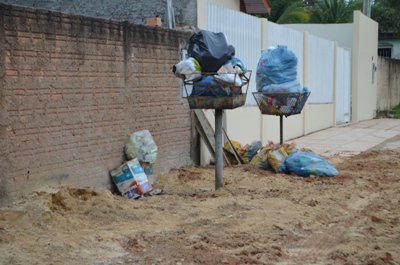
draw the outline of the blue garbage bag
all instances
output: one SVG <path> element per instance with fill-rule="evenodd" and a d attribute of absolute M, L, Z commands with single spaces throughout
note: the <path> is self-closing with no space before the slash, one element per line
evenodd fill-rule
<path fill-rule="evenodd" d="M 262 88 L 260 92 L 274 92 L 272 93 L 279 92 L 285 92 L 300 93 L 302 92 L 302 88 L 299 81 L 295 80 L 294 81 L 286 82 L 287 83 L 273 84 L 267 85 Z"/>
<path fill-rule="evenodd" d="M 308 152 L 298 152 L 290 155 L 286 158 L 284 163 L 286 171 L 297 175 L 303 177 L 307 177 L 311 175 L 320 176 L 334 176 L 338 175 L 338 171 L 326 160 L 318 156 Z"/>
<path fill-rule="evenodd" d="M 294 52 L 288 49 L 287 46 L 282 45 L 278 45 L 276 48 L 265 50 L 262 53 L 257 66 L 256 75 L 256 87 L 258 91 L 262 91 L 262 88 L 268 85 L 285 83 L 297 80 L 297 67 L 298 59 Z"/>
<path fill-rule="evenodd" d="M 247 69 L 242 61 L 238 58 L 234 56 L 232 56 L 229 60 L 224 63 L 226 64 L 231 63 L 233 67 L 237 67 L 236 66 L 240 68 L 244 73 L 245 71 L 246 73 Z"/>
<path fill-rule="evenodd" d="M 240 91 L 240 89 L 235 87 L 236 90 L 234 90 L 229 86 L 224 85 L 219 82 L 215 79 L 213 75 L 207 75 L 205 76 L 204 76 L 199 80 L 193 82 L 193 89 L 191 95 L 192 96 L 228 96 L 238 95 Z"/>

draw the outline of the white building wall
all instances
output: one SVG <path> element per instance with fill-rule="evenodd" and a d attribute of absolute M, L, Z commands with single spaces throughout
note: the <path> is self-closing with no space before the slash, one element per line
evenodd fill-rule
<path fill-rule="evenodd" d="M 329 40 L 338 42 L 338 46 L 353 49 L 353 36 L 354 26 L 351 22 L 350 24 L 344 23 L 346 24 L 284 24 L 283 26 L 287 27 L 301 31 L 306 31 L 310 34 Z"/>

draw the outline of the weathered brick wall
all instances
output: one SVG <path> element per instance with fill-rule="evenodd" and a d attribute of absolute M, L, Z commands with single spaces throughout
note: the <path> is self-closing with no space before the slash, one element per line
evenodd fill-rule
<path fill-rule="evenodd" d="M 378 57 L 378 68 L 377 76 L 378 74 L 377 85 L 378 92 L 377 95 L 377 110 L 382 110 L 389 109 L 400 104 L 400 60 L 393 59 L 382 57 Z"/>
<path fill-rule="evenodd" d="M 122 163 L 125 159 L 124 146 L 132 132 L 149 129 L 159 149 L 158 159 L 154 167 L 157 174 L 166 173 L 172 168 L 191 164 L 190 153 L 190 111 L 186 101 L 181 99 L 178 80 L 173 76 L 171 68 L 180 58 L 179 45 L 190 37 L 190 33 L 68 14 L 0 4 L 0 156 L 0 203 L 7 202 L 43 185 L 87 185 L 95 187 L 112 187 L 109 171 Z"/>

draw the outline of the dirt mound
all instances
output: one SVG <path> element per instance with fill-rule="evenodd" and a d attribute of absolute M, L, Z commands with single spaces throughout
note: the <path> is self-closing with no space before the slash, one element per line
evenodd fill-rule
<path fill-rule="evenodd" d="M 25 199 L 0 209 L 0 264 L 191 264 L 400 264 L 400 214 L 398 206 L 400 202 L 400 150 L 372 150 L 350 158 L 337 157 L 327 158 L 340 173 L 335 177 L 315 177 L 303 178 L 293 175 L 278 174 L 251 166 L 234 166 L 224 168 L 224 186 L 214 192 L 215 169 L 211 167 L 187 167 L 173 170 L 168 174 L 159 177 L 154 187 L 164 191 L 160 194 L 131 200 L 108 191 L 89 188 L 59 187 L 55 191 L 35 192 Z"/>

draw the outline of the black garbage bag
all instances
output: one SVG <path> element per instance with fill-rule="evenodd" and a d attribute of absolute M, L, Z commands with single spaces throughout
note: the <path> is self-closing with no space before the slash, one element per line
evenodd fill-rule
<path fill-rule="evenodd" d="M 228 44 L 226 36 L 222 32 L 216 33 L 209 31 L 205 30 L 201 30 L 190 37 L 189 42 L 188 55 L 196 59 L 199 63 L 202 69 L 202 72 L 217 72 L 220 68 L 230 57 L 235 55 L 235 48 L 231 45 Z"/>

